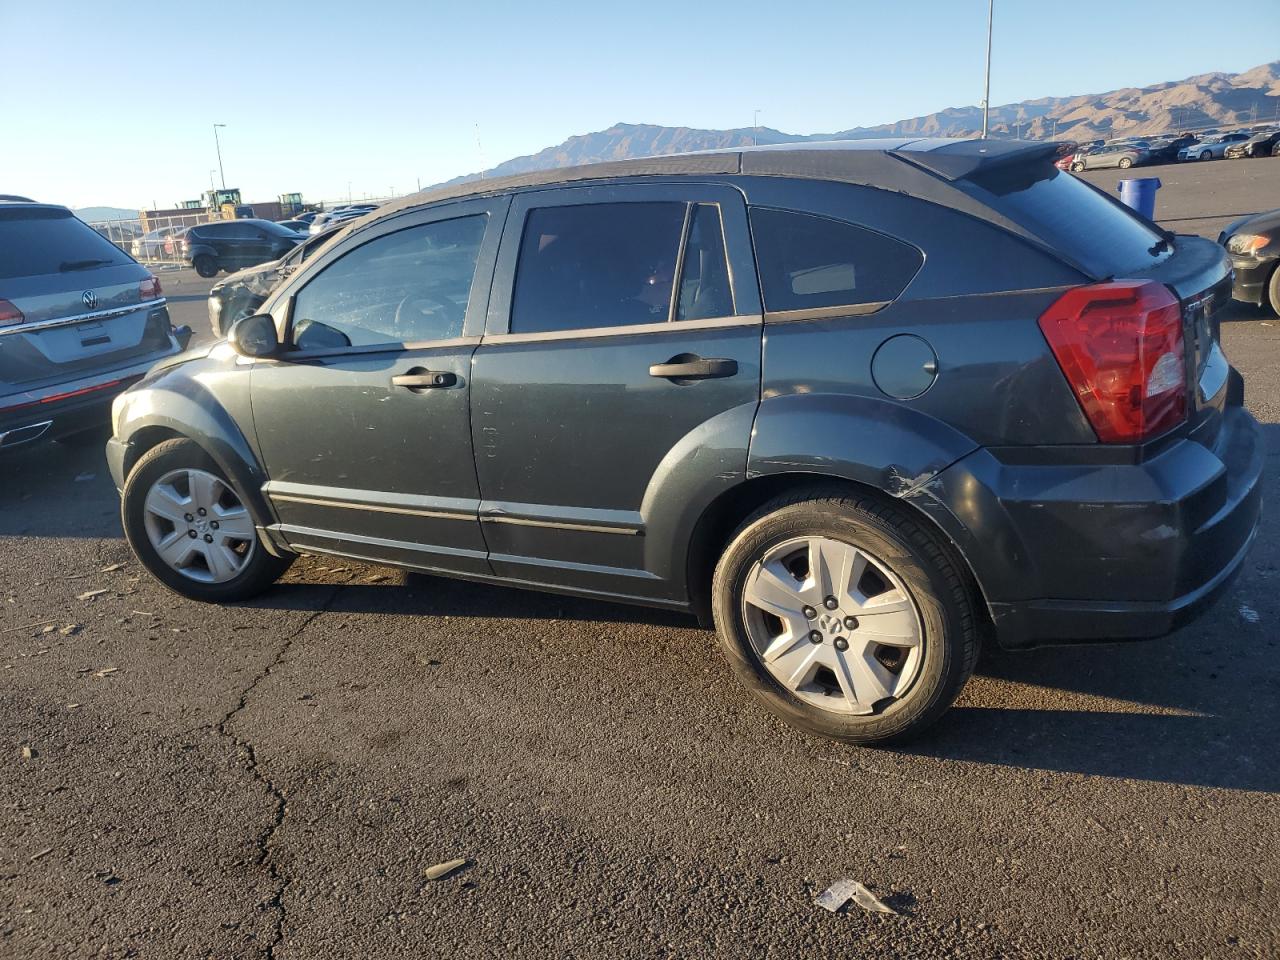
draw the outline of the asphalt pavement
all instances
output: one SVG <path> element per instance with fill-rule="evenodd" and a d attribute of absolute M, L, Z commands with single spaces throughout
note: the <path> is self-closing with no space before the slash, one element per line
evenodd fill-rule
<path fill-rule="evenodd" d="M 0 734 L 0 956 L 5 957 L 844 957 L 1274 957 L 1280 954 L 1280 532 L 1271 509 L 1241 578 L 1208 616 L 1163 641 L 986 655 L 958 704 L 931 735 L 902 750 L 856 749 L 805 736 L 772 719 L 739 690 L 708 631 L 667 613 L 437 579 L 323 557 L 299 560 L 278 587 L 250 604 L 218 608 L 175 598 L 144 573 L 121 539 L 117 501 L 99 447 L 52 446 L 0 463 Z M 1280 159 L 1158 168 L 1161 214 L 1173 228 L 1212 235 L 1237 214 L 1280 206 Z M 1222 329 L 1225 352 L 1246 377 L 1248 404 L 1280 450 L 1280 319 L 1236 306 Z M 821 911 L 813 898 L 841 877 L 861 880 L 899 915 Z M 203 280 L 180 270 L 162 275 L 174 316 L 207 337 Z M 428 879 L 428 867 L 460 857 L 468 864 L 444 879 Z M 1275 455 L 1268 455 L 1267 500 L 1280 503 Z M 1088 175 L 1109 190 L 1118 176 Z"/>

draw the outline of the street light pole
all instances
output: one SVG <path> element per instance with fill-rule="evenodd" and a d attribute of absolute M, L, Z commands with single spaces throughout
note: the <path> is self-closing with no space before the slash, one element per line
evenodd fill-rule
<path fill-rule="evenodd" d="M 217 130 L 220 128 L 225 128 L 226 124 L 213 123 L 213 131 L 215 135 L 215 143 L 219 166 L 219 172 L 222 189 L 226 190 L 225 177 L 223 169 L 223 164 L 220 149 L 220 143 Z"/>
<path fill-rule="evenodd" d="M 992 42 L 992 33 L 994 0 L 989 0 L 988 34 L 983 105 L 983 131 L 982 135 L 984 139 L 988 137 L 989 129 L 989 115 L 990 81 Z"/>

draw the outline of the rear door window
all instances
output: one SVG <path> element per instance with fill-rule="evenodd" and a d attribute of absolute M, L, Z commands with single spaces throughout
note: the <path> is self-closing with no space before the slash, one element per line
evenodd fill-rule
<path fill-rule="evenodd" d="M 0 209 L 0 279 L 63 273 L 92 268 L 134 262 L 123 251 L 66 210 L 27 208 L 23 209 Z"/>
<path fill-rule="evenodd" d="M 539 333 L 721 318 L 733 315 L 734 309 L 720 210 L 718 204 L 662 201 L 564 205 L 531 209 L 526 219 L 516 275 L 510 330 L 514 333 Z"/>
<path fill-rule="evenodd" d="M 525 222 L 515 284 L 511 321 L 511 333 L 536 333 L 662 322 L 670 318 L 671 296 L 687 205 L 679 202 L 625 202 L 544 207 L 531 210 Z"/>
<path fill-rule="evenodd" d="M 924 262 L 922 253 L 909 244 L 856 225 L 819 216 L 776 209 L 753 207 L 750 211 L 750 221 L 766 312 L 775 312 L 880 305 L 899 297 Z"/>

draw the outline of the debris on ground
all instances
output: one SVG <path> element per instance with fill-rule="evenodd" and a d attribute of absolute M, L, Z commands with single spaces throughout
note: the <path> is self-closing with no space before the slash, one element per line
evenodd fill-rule
<path fill-rule="evenodd" d="M 46 620 L 19 626 L 3 628 L 0 632 L 6 633 L 13 631 L 29 630 L 49 624 L 57 623 L 57 618 L 53 618 Z"/>
<path fill-rule="evenodd" d="M 44 634 L 52 633 L 56 628 L 52 623 L 43 627 L 40 632 Z"/>
<path fill-rule="evenodd" d="M 33 759 L 38 756 L 38 751 L 34 748 L 30 746 L 24 746 L 22 749 L 22 758 L 28 760 Z"/>
<path fill-rule="evenodd" d="M 70 636 L 74 635 L 80 631 L 82 625 L 73 623 L 61 627 L 58 631 L 61 636 Z"/>
<path fill-rule="evenodd" d="M 1238 610 L 1239 615 L 1244 622 L 1252 623 L 1256 623 L 1260 622 L 1260 614 L 1247 604 L 1242 604 Z"/>
<path fill-rule="evenodd" d="M 859 881 L 845 878 L 835 882 L 815 900 L 816 904 L 832 913 L 839 912 L 851 899 L 866 911 L 897 915 L 897 911 L 882 902 Z"/>
<path fill-rule="evenodd" d="M 432 881 L 445 878 L 465 866 L 470 862 L 468 858 L 461 858 L 434 865 L 428 868 L 424 872 L 425 879 Z"/>
<path fill-rule="evenodd" d="M 53 852 L 53 848 L 46 848 L 31 856 L 30 861 L 34 862 L 47 855 Z"/>
<path fill-rule="evenodd" d="M 82 601 L 88 600 L 108 592 L 108 588 L 101 588 L 93 590 L 87 591 L 77 596 L 76 599 Z"/>
<path fill-rule="evenodd" d="M 73 710 L 77 709 L 81 707 L 81 703 L 70 703 L 66 705 L 68 710 Z"/>
<path fill-rule="evenodd" d="M 113 563 L 101 569 L 100 572 L 105 573 L 113 572 L 122 568 L 126 565 L 123 563 Z"/>
<path fill-rule="evenodd" d="M 75 482 L 86 482 L 96 480 L 96 473 L 90 473 L 89 472 L 78 474 L 75 478 Z"/>
<path fill-rule="evenodd" d="M 116 672 L 120 669 L 115 667 L 111 667 L 109 668 L 105 668 L 96 672 L 95 676 L 99 678 L 103 678 Z"/>

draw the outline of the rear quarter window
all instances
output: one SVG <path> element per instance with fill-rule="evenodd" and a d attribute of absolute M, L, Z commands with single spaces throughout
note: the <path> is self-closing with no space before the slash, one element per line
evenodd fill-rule
<path fill-rule="evenodd" d="M 6 210 L 0 209 L 0 279 L 56 274 L 97 261 L 93 266 L 107 266 L 134 262 L 127 254 L 66 210 L 25 208 Z"/>
<path fill-rule="evenodd" d="M 883 304 L 899 297 L 923 264 L 923 254 L 910 244 L 856 225 L 819 216 L 771 208 L 753 207 L 750 211 L 750 222 L 766 311 L 775 312 Z"/>

